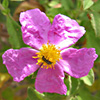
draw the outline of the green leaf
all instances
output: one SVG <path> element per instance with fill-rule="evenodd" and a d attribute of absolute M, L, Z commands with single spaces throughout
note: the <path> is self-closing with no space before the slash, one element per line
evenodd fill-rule
<path fill-rule="evenodd" d="M 91 69 L 88 75 L 79 79 L 83 80 L 84 83 L 90 86 L 92 86 L 92 85 L 94 82 L 94 73 L 92 69 Z"/>
<path fill-rule="evenodd" d="M 51 8 L 47 10 L 49 11 L 45 14 L 47 14 L 47 16 L 52 17 L 53 20 L 55 16 L 60 13 L 65 15 L 70 16 L 65 12 L 67 11 L 63 10 L 63 8 Z"/>
<path fill-rule="evenodd" d="M 100 54 L 100 37 L 96 37 L 94 32 L 91 26 L 91 25 L 88 25 L 91 23 L 88 23 L 88 24 L 87 28 L 88 26 L 91 27 L 86 30 L 86 34 L 87 46 L 89 48 L 95 48 L 96 50 L 96 52 L 99 56 Z"/>
<path fill-rule="evenodd" d="M 52 7 L 58 4 L 60 2 L 52 0 L 49 4 L 50 7 Z"/>
<path fill-rule="evenodd" d="M 0 3 L 0 5 L 2 9 L 1 13 L 2 11 L 2 14 L 7 15 L 10 13 L 10 9 L 8 7 L 9 3 L 8 0 L 3 0 L 2 5 Z"/>
<path fill-rule="evenodd" d="M 67 96 L 74 95 L 76 94 L 79 88 L 80 84 L 80 80 L 70 76 L 68 76 L 67 80 L 65 77 L 64 82 L 67 87 Z"/>
<path fill-rule="evenodd" d="M 64 82 L 67 88 L 67 94 L 65 95 L 69 96 L 70 94 L 70 90 L 71 82 L 70 77 L 72 76 L 68 76 L 66 73 L 65 75 Z"/>
<path fill-rule="evenodd" d="M 8 0 L 3 0 L 2 4 L 4 8 L 8 8 L 9 3 Z"/>
<path fill-rule="evenodd" d="M 94 3 L 92 0 L 83 0 L 83 9 L 85 10 L 91 7 Z"/>
<path fill-rule="evenodd" d="M 97 2 L 93 4 L 94 5 L 90 8 L 92 11 L 99 12 L 100 10 L 100 0 L 97 1 Z"/>
<path fill-rule="evenodd" d="M 2 55 L 0 53 L 0 73 L 4 73 L 8 71 L 7 70 L 4 64 L 3 65 Z"/>
<path fill-rule="evenodd" d="M 8 0 L 3 0 L 2 5 L 0 2 L 0 8 L 3 15 L 9 15 L 10 11 L 10 9 L 8 7 L 9 3 L 8 5 Z"/>
<path fill-rule="evenodd" d="M 71 9 L 74 5 L 72 1 L 73 0 L 61 0 L 62 6 L 63 6 L 65 10 L 70 10 L 70 7 Z"/>
<path fill-rule="evenodd" d="M 70 93 L 73 94 L 74 92 L 74 95 L 79 88 L 80 84 L 80 83 L 79 79 L 77 79 L 73 77 L 71 77 L 71 85 L 72 87 Z"/>
<path fill-rule="evenodd" d="M 93 28 L 96 35 L 96 36 L 100 36 L 100 14 L 96 12 L 91 12 L 93 13 L 90 13 L 91 20 L 90 20 Z"/>
<path fill-rule="evenodd" d="M 16 22 L 9 16 L 7 16 L 7 20 L 6 24 L 7 26 L 7 30 L 9 34 L 9 40 L 11 44 L 14 49 L 24 47 L 25 45 L 23 42 L 22 38 L 22 34 L 20 25 Z"/>
<path fill-rule="evenodd" d="M 8 9 L 5 9 L 1 11 L 3 15 L 8 15 L 10 13 L 10 9 L 6 8 Z"/>
<path fill-rule="evenodd" d="M 32 87 L 28 87 L 28 96 L 29 100 L 45 100 L 43 99 L 44 95 L 38 92 L 34 89 Z"/>

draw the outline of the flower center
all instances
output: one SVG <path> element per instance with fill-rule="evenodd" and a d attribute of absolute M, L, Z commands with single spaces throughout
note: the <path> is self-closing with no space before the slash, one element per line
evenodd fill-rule
<path fill-rule="evenodd" d="M 51 68 L 55 69 L 54 66 L 55 65 L 58 60 L 59 62 L 59 59 L 61 59 L 60 51 L 58 47 L 58 50 L 55 46 L 55 45 L 47 43 L 47 45 L 43 44 L 41 50 L 40 48 L 40 52 L 36 53 L 38 55 L 35 57 L 33 56 L 32 58 L 38 58 L 37 63 L 36 64 L 40 65 L 42 69 L 43 67 L 45 69 L 46 67 L 46 69 L 50 68 L 53 69 Z"/>

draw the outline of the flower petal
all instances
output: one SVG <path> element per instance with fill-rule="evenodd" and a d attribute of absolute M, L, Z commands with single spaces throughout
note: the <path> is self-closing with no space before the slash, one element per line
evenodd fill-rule
<path fill-rule="evenodd" d="M 62 58 L 63 59 L 59 62 L 63 67 L 65 72 L 66 72 L 73 77 L 78 78 L 85 76 L 89 73 L 90 70 L 93 66 L 94 62 L 98 56 L 96 53 L 94 48 L 88 48 L 90 49 L 86 48 L 83 48 L 78 50 L 73 48 L 69 48 L 69 49 L 64 50 L 61 52 Z"/>
<path fill-rule="evenodd" d="M 17 50 L 10 49 L 5 52 L 2 56 L 3 60 L 3 64 L 5 64 L 8 70 L 9 74 L 11 74 L 12 78 L 13 76 L 14 81 L 20 82 L 22 80 L 27 76 L 36 71 L 39 67 L 40 66 L 36 65 L 37 60 L 32 58 L 32 56 L 33 56 L 37 55 L 35 53 L 38 51 L 33 49 L 27 48 L 22 48 L 19 50 L 15 49 Z"/>
<path fill-rule="evenodd" d="M 47 92 L 54 93 L 65 94 L 66 96 L 67 89 L 63 81 L 64 77 L 64 73 L 60 66 L 59 65 L 55 65 L 55 69 L 49 69 L 51 68 L 48 69 L 40 68 L 37 75 L 35 83 L 35 86 L 36 90 L 40 92 L 40 93 Z"/>
<path fill-rule="evenodd" d="M 79 39 L 84 35 L 85 31 L 84 27 L 78 25 L 78 23 L 74 20 L 73 20 L 66 16 L 59 14 L 55 16 L 53 23 L 48 35 L 49 41 L 54 44 L 57 45 L 62 49 L 63 49 L 70 46 L 78 41 L 78 39 Z"/>
<path fill-rule="evenodd" d="M 31 46 L 32 47 L 37 49 L 41 47 L 42 44 L 47 43 L 48 39 L 47 41 L 47 34 L 51 26 L 50 22 L 48 18 L 45 14 L 45 13 L 42 12 L 38 9 L 34 9 L 30 10 L 25 11 L 27 12 L 22 12 L 20 15 L 20 22 L 22 26 L 21 30 L 22 29 L 23 36 L 23 40 L 25 43 L 26 44 Z"/>

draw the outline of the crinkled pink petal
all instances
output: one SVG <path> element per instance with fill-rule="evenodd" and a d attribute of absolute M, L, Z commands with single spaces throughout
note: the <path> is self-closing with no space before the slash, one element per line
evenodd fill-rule
<path fill-rule="evenodd" d="M 18 82 L 22 81 L 25 77 L 36 71 L 39 67 L 40 66 L 36 65 L 37 60 L 32 58 L 32 56 L 36 56 L 36 54 L 34 54 L 38 51 L 33 49 L 27 48 L 22 48 L 18 50 L 16 49 L 17 50 L 10 49 L 5 52 L 2 57 L 3 59 L 3 64 L 5 64 L 9 73 L 13 78 L 13 80 Z"/>
<path fill-rule="evenodd" d="M 55 16 L 53 23 L 50 30 L 49 31 L 48 38 L 50 42 L 51 43 L 52 43 L 59 46 L 62 50 L 63 49 L 70 46 L 75 43 L 84 35 L 85 31 L 84 27 L 80 26 L 79 25 L 75 20 L 73 20 L 66 16 L 59 14 Z"/>
<path fill-rule="evenodd" d="M 94 48 L 88 48 L 90 49 L 86 48 L 78 49 L 79 50 L 72 48 L 68 48 L 70 49 L 66 49 L 61 52 L 62 60 L 60 60 L 59 64 L 63 66 L 61 67 L 63 67 L 65 72 L 72 76 L 72 77 L 79 78 L 87 75 L 92 67 L 93 67 L 94 62 L 98 56 L 96 53 Z"/>
<path fill-rule="evenodd" d="M 48 39 L 47 38 L 47 34 L 51 26 L 50 22 L 48 18 L 45 14 L 45 13 L 42 12 L 38 9 L 34 9 L 30 10 L 25 11 L 27 12 L 22 12 L 20 15 L 20 22 L 22 26 L 21 30 L 22 28 L 23 38 L 24 43 L 31 46 L 32 47 L 37 49 L 41 47 L 42 44 L 47 43 Z"/>
<path fill-rule="evenodd" d="M 64 73 L 62 68 L 61 70 L 61 67 L 59 65 L 55 65 L 55 69 L 49 69 L 51 68 L 48 69 L 40 68 L 37 75 L 35 83 L 35 86 L 36 90 L 40 92 L 41 93 L 45 92 L 54 93 L 58 93 L 62 95 L 62 94 L 66 95 L 67 89 L 63 81 L 64 77 Z"/>

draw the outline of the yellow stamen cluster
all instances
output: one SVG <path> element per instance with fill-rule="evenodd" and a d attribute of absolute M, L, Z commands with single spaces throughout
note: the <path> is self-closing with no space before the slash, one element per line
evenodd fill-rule
<path fill-rule="evenodd" d="M 51 68 L 55 69 L 54 66 L 56 63 L 57 60 L 58 62 L 60 58 L 61 60 L 60 50 L 58 49 L 56 49 L 55 45 L 47 43 L 47 45 L 43 44 L 41 50 L 40 48 L 40 52 L 35 53 L 38 55 L 35 57 L 34 56 L 31 58 L 38 58 L 36 65 L 37 64 L 41 66 L 41 68 L 45 68 L 43 69 L 47 68 L 46 69 L 50 68 L 53 69 Z"/>

